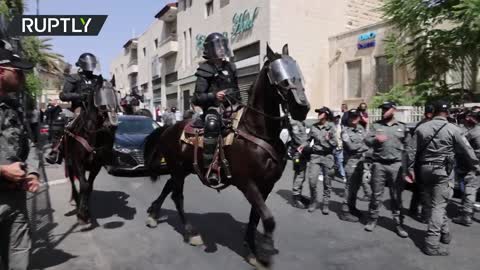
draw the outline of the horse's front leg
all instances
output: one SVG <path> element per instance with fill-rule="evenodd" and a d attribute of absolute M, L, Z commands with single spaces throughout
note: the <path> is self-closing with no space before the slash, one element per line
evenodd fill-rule
<path fill-rule="evenodd" d="M 164 202 L 167 196 L 172 192 L 174 184 L 174 182 L 173 178 L 170 178 L 166 183 L 161 193 L 158 198 L 154 201 L 148 209 L 147 211 L 148 217 L 146 223 L 147 227 L 154 228 L 158 226 L 158 223 L 159 213 Z"/>
<path fill-rule="evenodd" d="M 272 257 L 277 252 L 274 246 L 273 234 L 275 229 L 276 224 L 272 213 L 266 205 L 265 200 L 269 192 L 261 192 L 253 181 L 247 181 L 244 186 L 240 186 L 238 187 L 243 193 L 252 206 L 252 211 L 257 213 L 262 221 L 264 229 L 263 239 L 260 243 L 260 250 L 257 251 L 257 261 L 258 259 L 257 269 L 269 269 L 272 265 L 273 262 Z M 255 252 L 255 233 L 256 230 L 255 213 L 250 216 L 249 226 L 247 229 L 247 244 L 254 249 L 250 251 Z"/>
<path fill-rule="evenodd" d="M 86 177 L 86 168 L 81 164 L 78 168 L 79 172 L 78 179 L 79 177 L 80 191 L 80 201 L 77 216 L 79 220 L 79 223 L 84 224 L 90 224 L 91 222 L 89 207 L 89 203 L 91 194 L 93 190 L 93 182 L 95 178 L 98 174 L 101 168 L 102 167 L 95 167 L 91 169 L 88 179 Z"/>
<path fill-rule="evenodd" d="M 172 199 L 174 202 L 180 218 L 182 223 L 184 226 L 184 241 L 189 243 L 190 245 L 197 246 L 203 245 L 203 241 L 201 236 L 197 233 L 193 227 L 187 219 L 184 210 L 184 198 L 183 193 L 185 178 L 184 174 L 183 176 L 178 176 L 173 179 L 174 183 L 172 195 Z"/>

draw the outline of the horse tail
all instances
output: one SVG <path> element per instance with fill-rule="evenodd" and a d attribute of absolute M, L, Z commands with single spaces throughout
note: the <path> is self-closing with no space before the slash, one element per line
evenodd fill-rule
<path fill-rule="evenodd" d="M 144 156 L 145 168 L 151 179 L 154 183 L 158 178 L 161 173 L 158 168 L 160 168 L 161 164 L 161 153 L 160 138 L 163 133 L 167 127 L 161 127 L 154 130 L 151 134 L 146 137 L 144 145 Z"/>

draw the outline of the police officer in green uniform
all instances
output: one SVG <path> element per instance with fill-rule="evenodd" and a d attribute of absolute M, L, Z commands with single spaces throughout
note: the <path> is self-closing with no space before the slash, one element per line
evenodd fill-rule
<path fill-rule="evenodd" d="M 307 142 L 313 141 L 313 145 L 311 149 L 311 154 L 309 170 L 309 179 L 311 191 L 311 201 L 308 210 L 310 212 L 314 212 L 318 206 L 316 185 L 321 171 L 324 177 L 323 184 L 324 187 L 323 194 L 322 214 L 329 215 L 329 208 L 328 206 L 331 194 L 331 180 L 333 173 L 334 159 L 333 152 L 337 146 L 335 124 L 330 121 L 332 117 L 332 113 L 330 109 L 326 107 L 323 107 L 314 111 L 318 114 L 318 122 L 313 125 L 309 133 Z"/>
<path fill-rule="evenodd" d="M 440 243 L 447 244 L 451 242 L 451 236 L 448 225 L 448 219 L 446 215 L 446 208 L 449 200 L 453 194 L 453 181 L 451 181 L 451 175 L 454 165 L 454 158 L 461 158 L 472 171 L 474 171 L 477 176 L 480 170 L 479 163 L 474 151 L 467 140 L 461 133 L 460 129 L 453 124 L 449 123 L 447 119 L 449 106 L 447 102 L 439 101 L 434 103 L 434 107 L 435 117 L 430 121 L 419 126 L 415 132 L 413 139 L 413 143 L 409 145 L 408 153 L 410 162 L 409 172 L 410 177 L 407 177 L 407 181 L 414 181 L 413 159 L 419 168 L 425 197 L 425 202 L 429 212 L 429 216 L 428 227 L 423 250 L 425 254 L 432 256 L 446 256 L 449 254 L 448 250 L 440 245 Z"/>
<path fill-rule="evenodd" d="M 23 70 L 33 68 L 31 64 L 25 62 L 13 53 L 9 43 L 0 40 L 0 269 L 17 270 L 28 268 L 31 242 L 26 201 L 26 191 L 37 192 L 39 185 L 38 174 L 25 164 L 29 151 L 29 143 L 23 119 L 20 103 L 12 95 L 21 90 L 25 79 Z"/>
<path fill-rule="evenodd" d="M 342 212 L 339 219 L 350 222 L 358 222 L 361 215 L 361 212 L 356 208 L 357 194 L 359 189 L 362 184 L 363 164 L 365 158 L 365 154 L 369 149 L 365 143 L 366 130 L 360 123 L 361 118 L 359 110 L 353 109 L 348 112 L 349 120 L 349 124 L 350 125 L 343 127 L 341 135 L 344 148 L 345 166 L 347 181 L 345 185 L 345 192 L 344 201 L 342 207 Z"/>
<path fill-rule="evenodd" d="M 305 147 L 307 143 L 307 136 L 305 122 L 292 119 L 290 119 L 290 126 L 289 131 L 291 139 L 291 147 L 293 163 L 294 175 L 293 185 L 292 192 L 293 194 L 292 203 L 294 207 L 303 209 L 306 207 L 302 201 L 301 193 L 303 184 L 305 180 L 307 164 L 308 163 L 307 159 L 305 155 L 307 151 L 304 148 L 302 153 L 298 150 L 301 146 Z"/>
<path fill-rule="evenodd" d="M 410 203 L 409 212 L 412 217 L 417 218 L 421 221 L 426 223 L 427 215 L 428 215 L 425 207 L 424 206 L 424 197 L 421 182 L 418 171 L 417 173 L 416 183 L 413 183 L 411 187 L 412 191 L 412 195 Z M 424 117 L 416 126 L 411 134 L 413 134 L 418 127 L 423 124 L 433 119 L 434 108 L 432 104 L 426 104 L 424 112 Z M 413 168 L 416 170 L 419 168 Z"/>
<path fill-rule="evenodd" d="M 462 195 L 462 211 L 461 215 L 452 219 L 453 222 L 459 224 L 466 226 L 470 226 L 472 223 L 472 218 L 474 214 L 473 206 L 475 202 L 477 191 L 480 185 L 480 180 L 479 176 L 477 176 L 475 171 L 470 171 L 464 178 L 465 189 Z M 473 110 L 467 115 L 466 121 L 473 127 L 467 131 L 466 136 L 467 139 L 474 150 L 477 157 L 480 159 L 480 108 L 476 107 L 471 109 Z"/>
<path fill-rule="evenodd" d="M 373 155 L 372 176 L 371 183 L 373 192 L 369 207 L 369 220 L 364 230 L 371 232 L 376 226 L 379 215 L 379 210 L 386 183 L 389 182 L 390 197 L 392 214 L 396 225 L 396 232 L 400 237 L 405 238 L 409 236 L 403 227 L 402 202 L 401 194 L 404 188 L 404 181 L 402 172 L 402 161 L 404 160 L 407 140 L 407 129 L 405 124 L 396 120 L 394 116 L 396 109 L 396 104 L 393 102 L 385 102 L 380 107 L 382 110 L 382 119 L 372 124 L 371 129 L 365 140 L 366 144 L 373 149 Z"/>

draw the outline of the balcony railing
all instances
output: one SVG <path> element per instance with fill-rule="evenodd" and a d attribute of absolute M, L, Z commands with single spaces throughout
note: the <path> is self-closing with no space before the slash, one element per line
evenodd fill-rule
<path fill-rule="evenodd" d="M 129 64 L 128 62 L 128 67 L 132 66 L 133 65 L 138 65 L 138 58 L 134 58 L 136 59 L 130 59 Z"/>
<path fill-rule="evenodd" d="M 178 41 L 178 37 L 177 34 L 171 34 L 168 36 L 160 42 L 159 46 L 163 46 L 162 45 L 167 43 L 171 41 Z"/>

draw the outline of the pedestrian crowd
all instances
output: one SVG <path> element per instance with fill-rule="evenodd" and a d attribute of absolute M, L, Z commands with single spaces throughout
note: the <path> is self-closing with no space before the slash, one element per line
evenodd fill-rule
<path fill-rule="evenodd" d="M 449 254 L 447 246 L 452 240 L 445 208 L 453 195 L 455 181 L 460 183 L 462 194 L 462 211 L 451 221 L 466 226 L 471 226 L 477 193 L 480 183 L 480 107 L 460 110 L 451 110 L 448 102 L 436 101 L 425 107 L 425 118 L 413 128 L 408 128 L 406 124 L 395 118 L 397 106 L 394 102 L 385 102 L 379 107 L 382 111 L 382 119 L 370 124 L 368 119 L 367 106 L 364 102 L 356 109 L 348 110 L 347 105 L 343 103 L 341 114 L 334 114 L 327 106 L 314 110 L 318 115 L 318 121 L 308 128 L 305 122 L 290 120 L 290 153 L 293 158 L 293 166 L 294 172 L 292 206 L 314 212 L 319 208 L 324 215 L 328 215 L 333 180 L 336 174 L 345 184 L 340 219 L 349 222 L 359 222 L 362 218 L 366 219 L 365 231 L 371 232 L 375 230 L 379 216 L 379 212 L 385 187 L 389 187 L 390 207 L 395 225 L 395 232 L 404 239 L 409 236 L 404 224 L 404 211 L 402 201 L 402 192 L 408 187 L 413 192 L 409 210 L 410 215 L 428 225 L 423 253 L 433 256 L 445 256 Z M 361 188 L 364 195 L 357 199 L 370 202 L 366 216 L 356 207 L 357 196 Z M 307 202 L 301 193 L 303 184 L 308 177 L 311 199 Z M 323 184 L 323 192 L 320 206 L 317 196 L 317 183 L 320 178 Z"/>

